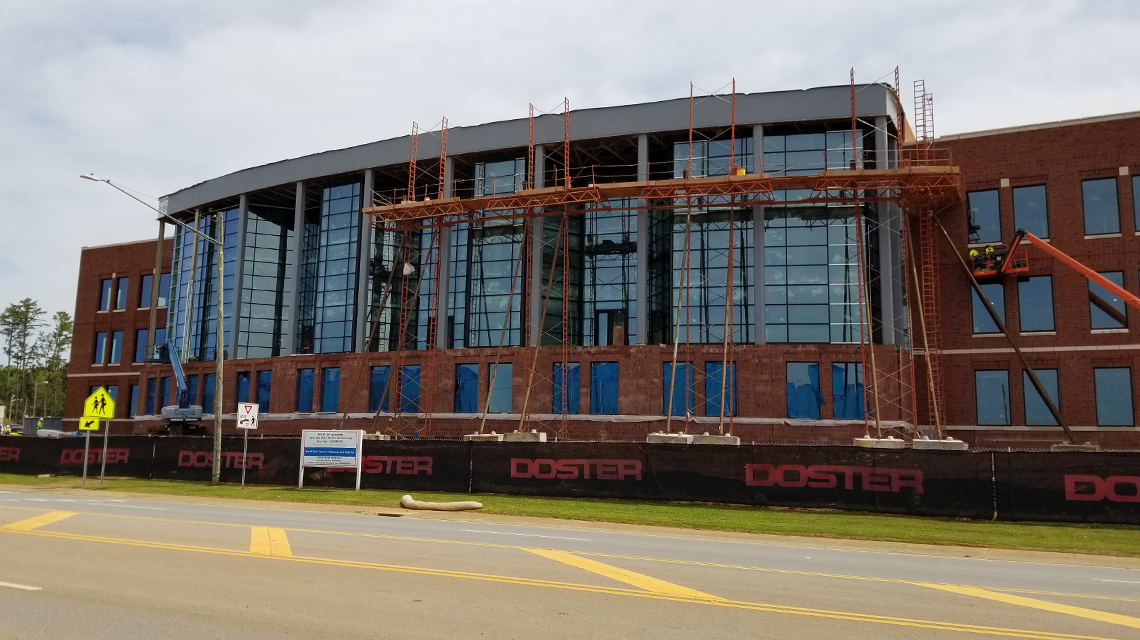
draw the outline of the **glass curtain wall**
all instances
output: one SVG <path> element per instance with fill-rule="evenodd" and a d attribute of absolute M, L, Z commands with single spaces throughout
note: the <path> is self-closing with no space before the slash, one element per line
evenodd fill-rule
<path fill-rule="evenodd" d="M 840 202 L 826 205 L 794 205 L 766 208 L 764 223 L 764 272 L 765 340 L 771 343 L 850 343 L 860 341 L 858 246 L 854 205 Z M 863 169 L 865 131 L 858 132 L 853 153 L 851 133 L 848 129 L 777 135 L 766 133 L 763 142 L 764 171 L 772 175 L 806 175 L 828 170 Z M 864 260 L 869 265 L 877 264 L 877 234 L 869 234 Z M 773 193 L 776 200 L 791 201 L 808 197 L 810 190 L 787 190 Z M 869 294 L 874 329 L 879 307 L 877 289 L 873 287 Z M 853 198 L 856 194 L 846 192 L 831 194 L 838 198 Z M 861 212 L 866 222 L 869 210 L 864 207 Z"/>
<path fill-rule="evenodd" d="M 724 341 L 726 301 L 732 312 L 732 341 L 753 342 L 754 285 L 752 279 L 754 256 L 752 207 L 735 207 L 731 196 L 681 201 L 682 208 L 650 212 L 649 265 L 649 342 L 672 343 L 674 325 L 680 329 L 680 340 L 693 343 L 715 343 Z M 697 178 L 728 175 L 731 165 L 750 173 L 754 170 L 752 137 L 735 139 L 735 158 L 731 141 L 727 139 L 693 142 L 691 154 L 687 141 L 673 146 L 673 172 L 675 179 L 690 175 Z M 730 245 L 732 268 L 732 288 L 728 285 Z M 685 249 L 688 235 L 689 255 L 686 274 Z"/>
<path fill-rule="evenodd" d="M 337 353 L 353 351 L 355 291 L 362 183 L 351 183 L 323 189 L 319 206 L 306 208 L 303 228 L 298 319 L 297 353 Z"/>
<path fill-rule="evenodd" d="M 561 214 L 541 219 L 543 233 L 541 281 L 535 285 L 540 294 L 539 308 L 545 307 L 541 330 L 541 344 L 545 346 L 561 345 L 563 333 L 563 306 L 567 306 L 567 344 L 580 344 L 582 333 L 582 297 L 583 265 L 582 261 L 583 217 L 581 213 L 571 211 L 567 220 L 567 237 L 564 244 L 559 238 L 563 221 Z M 565 272 L 562 265 L 564 260 L 568 263 Z M 568 275 L 568 283 L 564 277 Z"/>
<path fill-rule="evenodd" d="M 180 227 L 176 227 L 173 242 L 171 290 L 167 321 L 172 340 L 185 361 L 214 359 L 217 342 L 216 329 L 217 253 L 215 245 Z M 223 348 L 228 348 L 231 336 L 234 268 L 236 263 L 239 211 L 235 208 L 224 212 L 224 232 L 222 256 L 223 264 Z M 216 237 L 216 215 L 205 215 L 199 220 L 198 231 L 210 237 Z M 198 246 L 195 272 L 191 274 L 195 241 Z M 187 225 L 194 226 L 191 219 Z"/>
<path fill-rule="evenodd" d="M 633 199 L 613 199 L 606 203 L 608 210 L 590 211 L 585 214 L 583 294 L 584 302 L 582 330 L 582 345 L 589 346 L 625 345 L 630 343 L 630 338 L 637 335 L 636 279 L 637 275 L 637 217 Z"/>
<path fill-rule="evenodd" d="M 290 301 L 294 290 L 293 283 L 287 276 L 287 265 L 293 264 L 293 249 L 294 213 L 293 208 L 250 205 L 247 214 L 245 234 L 245 250 L 243 254 L 240 313 L 238 321 L 237 358 L 272 357 L 286 354 L 288 346 L 284 344 L 284 330 L 292 312 Z"/>
<path fill-rule="evenodd" d="M 376 324 L 369 351 L 387 351 L 398 349 L 401 322 L 407 322 L 404 338 L 404 349 L 426 349 L 427 332 L 435 265 L 425 264 L 431 248 L 433 229 L 407 231 L 398 230 L 390 223 L 372 229 L 373 256 L 369 274 L 370 304 L 368 331 Z M 401 309 L 406 307 L 410 315 L 406 318 L 402 317 Z"/>
<path fill-rule="evenodd" d="M 448 321 L 452 347 L 497 346 L 502 336 L 504 345 L 516 346 L 522 343 L 523 293 L 528 274 L 520 273 L 515 279 L 516 264 L 522 257 L 525 243 L 522 220 L 481 220 L 452 227 L 448 297 Z M 499 162 L 479 163 L 475 165 L 474 197 L 510 194 L 522 188 L 526 173 L 525 159 L 519 158 Z M 512 278 L 515 282 L 513 297 L 511 290 Z"/>

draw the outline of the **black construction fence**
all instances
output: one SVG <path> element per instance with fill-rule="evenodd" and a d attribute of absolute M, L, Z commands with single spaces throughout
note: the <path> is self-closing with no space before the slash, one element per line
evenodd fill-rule
<path fill-rule="evenodd" d="M 1140 524 L 1140 454 L 1104 452 L 945 451 L 881 450 L 844 446 L 741 445 L 737 446 L 594 442 L 521 443 L 424 440 L 365 440 L 363 449 L 362 488 L 401 490 L 684 501 L 789 507 L 809 507 L 983 519 Z M 209 438 L 112 436 L 106 451 L 107 476 L 206 481 L 211 477 L 213 441 Z M 83 439 L 0 438 L 0 473 L 80 475 L 84 456 Z M 251 438 L 245 463 L 248 483 L 296 485 L 301 444 L 298 438 Z M 224 439 L 221 481 L 238 483 L 243 465 L 241 438 Z M 354 470 L 306 469 L 305 486 L 354 487 Z M 98 475 L 103 458 L 103 440 L 93 438 L 88 456 L 89 476 Z"/>

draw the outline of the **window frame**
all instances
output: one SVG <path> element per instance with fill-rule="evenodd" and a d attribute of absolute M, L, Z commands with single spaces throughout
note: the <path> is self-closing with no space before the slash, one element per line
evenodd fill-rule
<path fill-rule="evenodd" d="M 1013 215 L 1015 230 L 1024 229 L 1043 239 L 1049 239 L 1050 230 L 1048 196 L 1048 189 L 1046 184 L 1034 184 L 1018 186 L 1011 189 L 1011 194 L 1013 206 Z M 1043 234 L 1041 228 L 1033 228 L 1024 220 L 1019 220 L 1019 194 L 1027 194 L 1032 190 L 1041 189 L 1042 197 L 1042 202 L 1044 206 L 1042 213 L 1043 219 Z M 1029 203 L 1023 200 L 1023 206 L 1028 206 Z"/>
<path fill-rule="evenodd" d="M 1119 197 L 1116 177 L 1086 179 L 1081 181 L 1082 199 L 1082 216 L 1084 224 L 1084 232 L 1086 236 L 1104 236 L 1117 234 L 1121 232 Z M 1099 194 L 1090 194 L 1088 188 L 1093 185 L 1108 185 L 1112 185 L 1112 194 L 1111 205 L 1115 228 L 1111 229 L 1090 228 L 1089 224 L 1090 202 L 1096 202 L 1095 198 L 1099 198 Z M 1096 215 L 1101 215 L 1099 211 Z"/>
<path fill-rule="evenodd" d="M 1115 367 L 1093 367 L 1094 401 L 1096 417 L 1096 423 L 1098 427 L 1135 427 L 1134 383 L 1132 377 L 1132 370 L 1131 366 Z M 1102 418 L 1102 399 L 1100 377 L 1101 372 L 1110 372 L 1112 371 L 1123 371 L 1127 373 L 1128 393 L 1119 393 L 1119 390 L 1105 389 L 1103 399 L 1108 401 L 1122 396 L 1128 399 L 1128 422 L 1108 422 Z"/>
<path fill-rule="evenodd" d="M 1000 327 L 994 322 L 984 306 L 984 301 L 971 286 L 970 291 L 971 298 L 972 336 L 1002 335 Z M 993 304 L 998 315 L 1004 324 L 1007 320 L 1005 305 L 1005 298 L 1004 283 L 998 282 L 996 283 L 978 283 L 986 296 Z M 985 323 L 993 324 L 993 331 L 979 330 L 978 321 L 979 317 Z M 991 295 L 991 291 L 986 291 L 987 288 L 999 288 L 1001 292 L 1000 296 Z M 983 323 L 982 329 L 986 328 Z"/>
<path fill-rule="evenodd" d="M 1128 330 L 1128 308 L 1122 299 L 1109 295 L 1111 300 L 1098 295 L 1105 302 L 1124 315 L 1126 322 L 1121 324 L 1106 312 L 1098 307 L 1092 300 L 1092 296 L 1098 293 L 1093 287 L 1108 294 L 1108 291 L 1102 286 L 1088 279 L 1087 288 L 1089 296 L 1090 330 L 1099 331 Z M 1124 271 L 1106 271 L 1098 273 L 1118 286 L 1124 288 Z M 1110 326 L 1098 326 L 1098 313 L 1113 324 Z M 1115 282 L 1115 276 L 1119 276 L 1119 282 Z"/>
<path fill-rule="evenodd" d="M 978 426 L 1003 426 L 1007 427 L 1012 425 L 1012 404 L 1008 369 L 976 369 L 974 373 L 974 383 L 975 418 Z M 990 391 L 994 389 L 993 381 L 984 381 L 979 374 L 998 374 L 1003 374 L 1005 390 L 1004 406 L 1005 422 L 983 421 L 982 416 L 981 390 Z"/>
<path fill-rule="evenodd" d="M 1026 426 L 1058 426 L 1048 410 L 1048 406 L 1032 384 L 1027 370 L 1023 370 L 1022 380 L 1023 384 L 1023 398 L 1024 421 Z M 1050 398 L 1059 411 L 1061 407 L 1059 370 L 1055 368 L 1035 368 L 1034 370 L 1047 392 L 1052 391 Z M 1031 402 L 1039 402 L 1044 410 L 1046 417 L 1045 421 L 1030 421 L 1030 409 Z M 1053 388 L 1049 389 L 1051 381 Z M 1051 380 L 1044 379 L 1051 376 Z"/>
<path fill-rule="evenodd" d="M 998 244 L 1002 242 L 1001 201 L 999 188 L 981 189 L 967 192 L 966 206 L 967 210 L 967 231 L 968 243 L 972 245 L 981 245 Z M 975 210 L 987 216 L 991 215 L 996 218 L 995 223 L 996 228 L 992 229 L 995 236 L 991 239 L 988 235 L 984 238 L 979 234 L 983 231 L 992 231 L 980 226 L 978 239 L 974 239 L 974 233 L 969 226 L 976 223 Z M 993 211 L 982 211 L 982 206 L 975 207 L 972 196 L 977 196 L 979 205 L 983 205 L 980 201 L 983 194 L 988 200 L 991 195 L 993 199 Z M 986 202 L 986 210 L 990 203 Z"/>
<path fill-rule="evenodd" d="M 1019 328 L 1021 333 L 1048 332 L 1056 332 L 1056 319 L 1053 289 L 1052 274 L 1037 275 L 1017 281 Z M 1048 279 L 1049 303 L 1049 319 L 1048 328 L 1026 328 L 1026 318 L 1037 318 L 1041 316 L 1038 309 L 1028 313 L 1023 301 L 1033 296 L 1023 295 L 1023 286 L 1032 281 Z"/>

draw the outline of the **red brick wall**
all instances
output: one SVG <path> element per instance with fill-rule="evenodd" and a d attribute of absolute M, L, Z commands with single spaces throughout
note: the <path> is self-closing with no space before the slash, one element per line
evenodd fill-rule
<path fill-rule="evenodd" d="M 1131 175 L 1140 172 L 1140 116 L 1092 123 L 1056 126 L 944 140 L 964 178 L 966 190 L 999 189 L 1002 237 L 1007 243 L 1014 234 L 1012 187 L 1046 184 L 1051 244 L 1096 271 L 1123 271 L 1125 288 L 1133 292 L 1139 290 L 1140 241 L 1134 221 Z M 1134 413 L 1140 415 L 1136 389 L 1140 388 L 1140 311 L 1130 309 L 1128 332 L 1098 333 L 1091 332 L 1087 279 L 1034 248 L 1029 247 L 1029 276 L 1052 275 L 1055 328 L 1053 335 L 1021 335 L 1016 278 L 1004 278 L 1005 321 L 1033 368 L 1058 368 L 1061 414 L 1070 425 L 1091 426 L 1096 425 L 1093 367 L 1130 366 L 1132 370 Z M 975 425 L 974 370 L 1003 369 L 1010 371 L 1012 424 L 1024 424 L 1021 367 L 1005 337 L 972 337 L 970 288 L 966 274 L 940 237 L 939 253 L 942 347 L 950 352 L 945 355 L 946 424 Z M 1116 177 L 1121 233 L 1116 237 L 1085 238 L 1081 181 L 1086 179 Z M 941 216 L 961 252 L 967 251 L 966 203 Z M 1135 429 L 1115 427 L 1110 432 L 1128 431 L 1133 445 L 1140 444 Z M 1003 349 L 1003 353 L 979 353 L 988 349 Z M 1010 439 L 1010 434 L 980 438 Z M 1096 439 L 1087 433 L 1081 438 Z M 1128 175 L 1120 175 L 1122 166 Z"/>
<path fill-rule="evenodd" d="M 74 429 L 91 386 L 118 386 L 115 430 L 130 428 L 133 421 L 128 418 L 130 384 L 137 384 L 143 371 L 152 366 L 134 362 L 136 330 L 149 328 L 150 316 L 149 302 L 144 302 L 144 307 L 138 307 L 142 276 L 153 273 L 157 240 L 84 248 L 81 255 L 64 413 L 65 428 Z M 101 365 L 93 364 L 96 332 L 106 332 L 108 344 L 115 330 L 123 331 L 122 357 L 119 364 L 110 364 L 107 357 Z M 119 277 L 128 277 L 128 287 L 125 310 L 99 311 L 102 279 L 112 278 L 112 310 Z M 171 241 L 166 239 L 163 254 L 164 272 L 169 272 Z M 166 307 L 158 309 L 157 327 L 165 327 Z"/>

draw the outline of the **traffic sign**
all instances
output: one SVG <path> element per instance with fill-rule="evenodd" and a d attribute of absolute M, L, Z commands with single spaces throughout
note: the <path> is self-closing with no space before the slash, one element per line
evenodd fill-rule
<path fill-rule="evenodd" d="M 86 418 L 102 418 L 109 419 L 114 417 L 115 402 L 111 396 L 104 388 L 100 386 L 86 398 L 84 405 L 83 416 Z"/>
<path fill-rule="evenodd" d="M 80 420 L 78 429 L 82 431 L 99 431 L 100 417 L 83 416 Z"/>
<path fill-rule="evenodd" d="M 250 430 L 251 429 L 256 430 L 258 425 L 258 419 L 259 405 L 255 403 L 239 403 L 237 411 L 237 428 Z"/>

